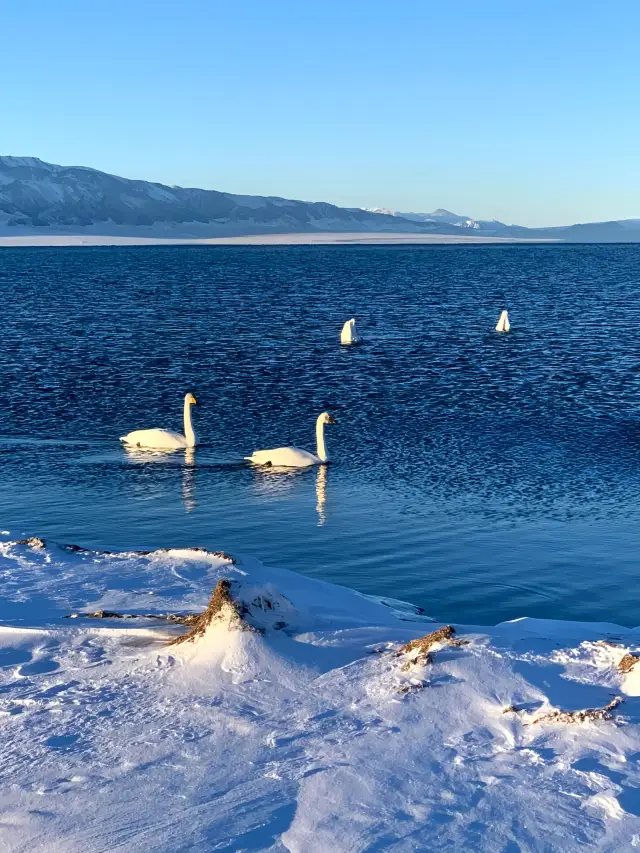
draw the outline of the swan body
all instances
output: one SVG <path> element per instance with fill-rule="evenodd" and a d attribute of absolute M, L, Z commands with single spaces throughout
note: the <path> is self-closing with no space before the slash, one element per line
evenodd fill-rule
<path fill-rule="evenodd" d="M 328 459 L 325 446 L 324 435 L 324 424 L 336 424 L 337 422 L 329 412 L 324 412 L 317 418 L 316 425 L 317 451 L 315 454 L 303 449 L 292 447 L 282 447 L 273 449 L 256 451 L 250 456 L 244 458 L 256 465 L 266 465 L 278 467 L 302 468 L 326 463 Z"/>
<path fill-rule="evenodd" d="M 346 321 L 341 332 L 341 344 L 346 345 L 361 343 L 361 339 L 356 330 L 356 322 L 354 318 Z"/>
<path fill-rule="evenodd" d="M 262 450 L 256 451 L 249 457 L 245 458 L 254 464 L 261 465 L 267 465 L 281 467 L 306 467 L 321 464 L 322 462 L 318 456 L 306 450 L 293 447 L 282 447 L 269 450 Z"/>
<path fill-rule="evenodd" d="M 502 311 L 496 327 L 496 332 L 510 332 L 510 324 L 507 310 Z"/>
<path fill-rule="evenodd" d="M 196 398 L 189 392 L 184 399 L 184 434 L 159 428 L 133 431 L 120 438 L 123 443 L 130 447 L 165 449 L 180 449 L 196 447 L 197 442 L 196 436 L 192 426 L 191 417 L 191 406 L 197 404 Z"/>

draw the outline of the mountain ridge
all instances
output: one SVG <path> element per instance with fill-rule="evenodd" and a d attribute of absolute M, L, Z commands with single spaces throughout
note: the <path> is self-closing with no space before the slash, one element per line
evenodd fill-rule
<path fill-rule="evenodd" d="M 88 167 L 64 166 L 48 163 L 37 158 L 2 156 L 0 160 L 0 225 L 6 233 L 28 230 L 58 229 L 67 232 L 82 233 L 81 229 L 110 228 L 146 229 L 159 225 L 173 230 L 176 236 L 192 237 L 311 231 L 425 231 L 424 226 L 398 217 L 377 216 L 364 210 L 342 208 L 323 202 L 307 202 L 271 196 L 247 196 L 197 188 L 171 187 L 163 184 L 120 177 Z"/>
<path fill-rule="evenodd" d="M 65 166 L 49 163 L 38 157 L 0 156 L 0 235 L 101 235 L 124 234 L 184 239 L 308 233 L 392 233 L 519 240 L 551 240 L 571 242 L 640 242 L 640 219 L 618 220 L 541 228 L 510 225 L 494 220 L 479 220 L 441 208 L 429 213 L 399 212 L 383 208 L 345 208 L 325 202 L 311 202 L 274 196 L 243 195 L 126 178 L 86 166 Z"/>

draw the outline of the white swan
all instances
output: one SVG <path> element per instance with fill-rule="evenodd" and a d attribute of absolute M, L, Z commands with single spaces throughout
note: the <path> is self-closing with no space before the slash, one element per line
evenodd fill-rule
<path fill-rule="evenodd" d="M 191 415 L 191 406 L 197 404 L 196 398 L 190 393 L 186 393 L 184 400 L 184 435 L 169 430 L 159 429 L 138 430 L 121 437 L 122 442 L 131 447 L 166 449 L 177 449 L 194 447 L 198 443 L 192 426 Z"/>
<path fill-rule="evenodd" d="M 284 447 L 268 450 L 258 450 L 245 459 L 257 465 L 264 465 L 301 468 L 326 463 L 328 459 L 325 446 L 324 433 L 324 425 L 338 423 L 329 412 L 324 412 L 317 418 L 316 425 L 317 453 L 315 454 L 305 450 L 294 447 Z"/>
<path fill-rule="evenodd" d="M 502 311 L 496 326 L 496 332 L 510 332 L 510 324 L 507 310 Z"/>
<path fill-rule="evenodd" d="M 341 332 L 341 344 L 344 345 L 355 344 L 360 343 L 362 339 L 358 335 L 356 329 L 356 322 L 354 318 L 346 321 Z"/>

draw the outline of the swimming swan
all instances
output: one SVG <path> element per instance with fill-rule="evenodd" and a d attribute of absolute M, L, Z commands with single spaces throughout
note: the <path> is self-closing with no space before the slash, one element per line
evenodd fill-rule
<path fill-rule="evenodd" d="M 502 311 L 496 326 L 496 332 L 510 332 L 510 324 L 507 310 Z"/>
<path fill-rule="evenodd" d="M 360 343 L 362 339 L 358 335 L 356 331 L 356 322 L 354 318 L 346 321 L 341 332 L 341 344 L 344 345 L 355 344 Z"/>
<path fill-rule="evenodd" d="M 186 393 L 184 400 L 184 435 L 169 430 L 159 429 L 138 430 L 121 437 L 120 440 L 128 446 L 145 448 L 171 449 L 191 448 L 196 446 L 197 440 L 191 423 L 191 406 L 197 404 L 196 398 L 190 393 Z"/>
<path fill-rule="evenodd" d="M 324 425 L 337 423 L 333 416 L 327 412 L 323 412 L 317 419 L 316 424 L 317 454 L 293 447 L 284 447 L 268 450 L 257 450 L 249 457 L 244 457 L 255 465 L 265 465 L 301 468 L 326 463 L 328 459 L 325 446 L 324 435 Z"/>

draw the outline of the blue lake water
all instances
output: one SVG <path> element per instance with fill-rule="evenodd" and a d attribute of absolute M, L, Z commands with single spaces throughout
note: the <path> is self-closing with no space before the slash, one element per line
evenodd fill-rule
<path fill-rule="evenodd" d="M 366 593 L 409 600 L 439 619 L 486 624 L 523 615 L 640 624 L 640 599 L 636 591 L 640 547 L 640 246 L 506 246 L 462 247 L 209 247 L 6 249 L 0 251 L 1 342 L 0 473 L 0 526 L 13 536 L 35 535 L 94 548 L 120 549 L 196 545 L 259 556 L 264 562 L 354 587 Z M 190 389 L 202 404 L 193 412 L 201 442 L 194 454 L 129 456 L 117 439 L 129 430 L 156 426 L 181 429 L 182 397 Z M 327 429 L 331 466 L 291 473 L 252 470 L 242 459 L 254 449 L 289 444 L 314 449 L 314 418 L 328 408 L 340 423 Z M 353 315 L 366 342 L 358 348 L 339 347 L 339 328 Z M 502 307 L 509 307 L 513 332 L 503 336 L 492 331 Z"/>

